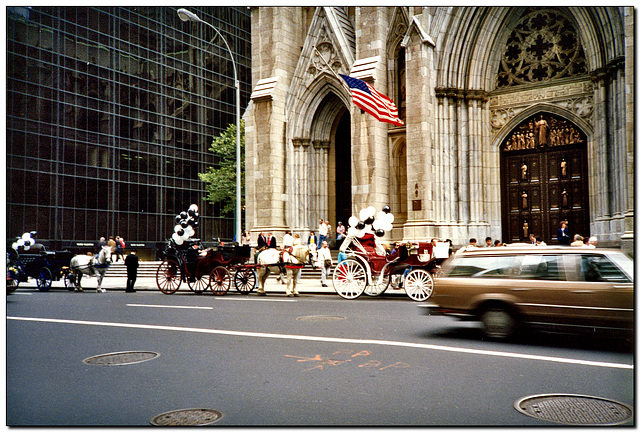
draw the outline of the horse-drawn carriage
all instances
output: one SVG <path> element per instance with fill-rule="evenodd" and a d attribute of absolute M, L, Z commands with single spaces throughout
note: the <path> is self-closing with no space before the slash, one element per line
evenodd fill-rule
<path fill-rule="evenodd" d="M 390 285 L 395 289 L 404 288 L 408 296 L 415 301 L 425 301 L 430 297 L 433 289 L 433 274 L 437 271 L 438 265 L 448 256 L 435 253 L 434 246 L 428 242 L 413 242 L 396 245 L 392 253 L 387 253 L 380 245 L 376 244 L 374 235 L 369 233 L 360 238 L 352 236 L 347 236 L 340 250 L 348 256 L 336 266 L 333 275 L 333 282 L 334 288 L 339 295 L 346 299 L 354 299 L 363 294 L 374 296 L 384 293 Z"/>
<path fill-rule="evenodd" d="M 36 244 L 28 251 L 31 253 L 25 253 L 23 247 L 21 253 L 14 249 L 10 249 L 7 253 L 7 288 L 8 292 L 14 291 L 21 282 L 27 282 L 30 277 L 36 280 L 37 288 L 41 291 L 48 291 L 52 285 L 52 281 L 64 278 L 66 287 L 70 273 L 69 264 L 73 254 L 68 251 L 62 251 L 48 252 L 41 244 Z"/>
<path fill-rule="evenodd" d="M 163 259 L 156 272 L 156 280 L 159 290 L 165 294 L 173 294 L 178 290 L 182 282 L 186 282 L 189 288 L 196 293 L 201 293 L 208 289 L 217 295 L 225 295 L 230 288 L 232 280 L 237 291 L 246 295 L 254 289 L 256 282 L 255 266 L 246 264 L 250 257 L 250 246 L 226 245 L 219 243 L 208 249 L 203 249 L 199 239 L 189 239 L 179 245 L 170 239 L 167 247 L 163 252 Z"/>

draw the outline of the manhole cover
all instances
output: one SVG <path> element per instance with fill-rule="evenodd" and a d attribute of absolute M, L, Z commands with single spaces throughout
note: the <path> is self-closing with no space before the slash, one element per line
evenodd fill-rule
<path fill-rule="evenodd" d="M 571 425 L 613 425 L 625 423 L 632 418 L 633 413 L 630 407 L 621 403 L 611 400 L 589 396 L 564 394 L 548 394 L 529 396 L 518 400 L 514 405 L 517 410 L 529 416 L 544 420 Z"/>
<path fill-rule="evenodd" d="M 296 318 L 296 320 L 305 321 L 331 321 L 344 320 L 345 318 L 346 317 L 338 316 L 333 316 L 317 315 L 315 316 L 301 316 Z"/>
<path fill-rule="evenodd" d="M 84 363 L 92 365 L 104 365 L 108 366 L 125 365 L 138 363 L 148 361 L 160 356 L 159 353 L 147 351 L 129 351 L 123 352 L 109 353 L 90 357 L 84 360 Z"/>
<path fill-rule="evenodd" d="M 152 425 L 159 426 L 191 426 L 208 425 L 221 419 L 223 414 L 218 411 L 211 409 L 182 409 L 161 414 L 153 418 L 150 422 Z"/>

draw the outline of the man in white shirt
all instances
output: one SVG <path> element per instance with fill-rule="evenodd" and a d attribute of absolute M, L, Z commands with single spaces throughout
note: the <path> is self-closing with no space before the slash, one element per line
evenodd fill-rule
<path fill-rule="evenodd" d="M 323 241 L 325 241 L 328 232 L 328 228 L 326 224 L 323 220 L 324 219 L 320 219 L 319 222 L 318 234 L 319 234 L 318 244 L 321 246 Z"/>

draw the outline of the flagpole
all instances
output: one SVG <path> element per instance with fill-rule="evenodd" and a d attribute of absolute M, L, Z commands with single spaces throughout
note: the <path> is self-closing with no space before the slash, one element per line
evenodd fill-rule
<path fill-rule="evenodd" d="M 323 56 L 317 49 L 315 45 L 313 47 L 314 50 L 326 65 L 329 69 L 342 84 L 345 87 L 349 94 L 351 94 L 351 90 L 342 77 L 339 76 L 332 68 Z"/>

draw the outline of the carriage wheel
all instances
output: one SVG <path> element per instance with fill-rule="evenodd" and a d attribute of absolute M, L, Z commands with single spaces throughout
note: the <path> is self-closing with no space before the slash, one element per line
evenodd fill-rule
<path fill-rule="evenodd" d="M 187 283 L 190 289 L 197 294 L 201 294 L 203 291 L 207 290 L 210 286 L 210 277 L 208 274 L 197 276 L 193 282 L 189 277 Z"/>
<path fill-rule="evenodd" d="M 378 284 L 379 279 L 379 275 L 375 276 L 372 276 L 372 284 L 370 284 L 365 287 L 364 294 L 371 296 L 378 296 L 384 293 L 388 287 L 390 283 L 390 277 L 387 273 Z"/>
<path fill-rule="evenodd" d="M 434 284 L 433 279 L 429 272 L 423 269 L 415 269 L 408 273 L 404 282 L 404 287 L 408 296 L 415 301 L 419 301 L 421 302 L 427 300 L 431 295 L 433 291 L 433 286 Z"/>
<path fill-rule="evenodd" d="M 52 282 L 52 274 L 49 268 L 43 266 L 39 271 L 36 278 L 37 286 L 39 290 L 44 292 L 48 291 L 51 286 Z"/>
<path fill-rule="evenodd" d="M 156 273 L 156 279 L 157 285 L 160 291 L 165 294 L 173 294 L 178 290 L 181 283 L 180 267 L 175 260 L 170 259 L 162 262 L 159 266 Z"/>
<path fill-rule="evenodd" d="M 230 287 L 231 283 L 231 279 L 229 271 L 225 267 L 219 266 L 214 268 L 211 272 L 210 277 L 210 287 L 214 294 L 219 295 L 225 295 L 228 291 Z"/>
<path fill-rule="evenodd" d="M 360 296 L 366 288 L 367 282 L 367 275 L 364 266 L 354 259 L 345 259 L 338 264 L 335 269 L 333 275 L 333 284 L 334 288 L 339 295 L 346 299 L 354 299 Z"/>
<path fill-rule="evenodd" d="M 63 275 L 64 286 L 70 291 L 73 291 L 75 288 L 75 275 L 70 272 Z"/>
<path fill-rule="evenodd" d="M 255 288 L 257 277 L 255 270 L 250 268 L 244 268 L 236 271 L 234 275 L 234 283 L 236 290 L 243 294 L 249 294 Z"/>
<path fill-rule="evenodd" d="M 16 280 L 11 278 L 7 278 L 7 293 L 11 293 L 15 291 L 18 287 L 19 282 Z"/>

